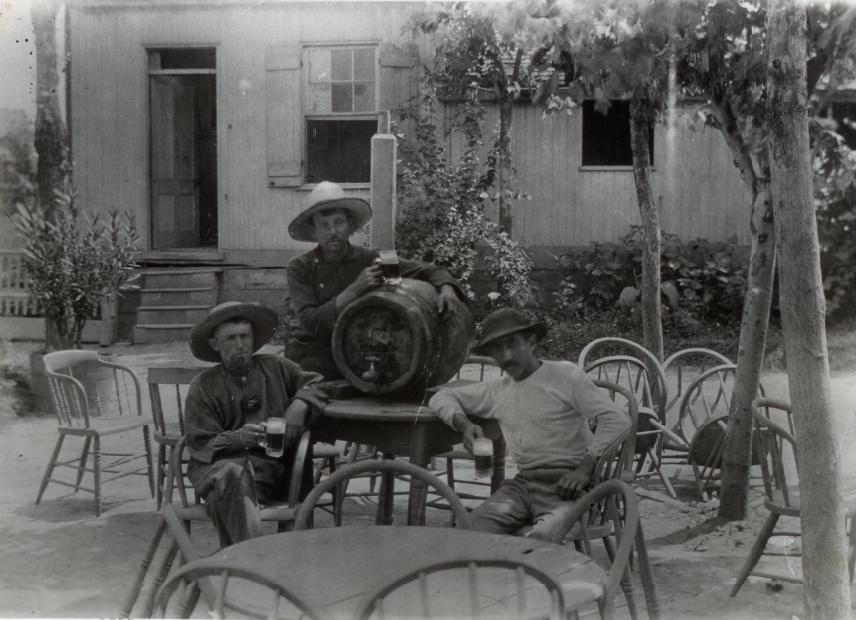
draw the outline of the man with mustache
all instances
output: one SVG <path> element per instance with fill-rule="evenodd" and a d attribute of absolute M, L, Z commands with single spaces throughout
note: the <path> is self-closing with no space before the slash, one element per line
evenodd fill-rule
<path fill-rule="evenodd" d="M 371 216 L 371 208 L 365 199 L 347 196 L 339 184 L 323 181 L 314 188 L 308 198 L 308 206 L 289 224 L 289 233 L 295 240 L 313 242 L 317 244 L 312 250 L 291 260 L 287 268 L 287 274 L 291 304 L 300 324 L 286 350 L 287 357 L 299 363 L 304 369 L 318 372 L 328 379 L 337 379 L 342 377 L 332 358 L 331 339 L 337 316 L 349 303 L 383 283 L 378 250 L 351 245 L 350 237 L 367 223 Z M 464 300 L 465 296 L 459 285 L 446 270 L 409 260 L 399 260 L 399 272 L 402 277 L 419 279 L 432 283 L 439 292 L 437 310 L 440 315 L 450 318 L 455 309 L 454 297 Z"/>
<path fill-rule="evenodd" d="M 225 302 L 215 307 L 192 329 L 190 345 L 193 355 L 200 360 L 219 363 L 196 376 L 190 386 L 185 405 L 186 439 L 189 454 L 188 475 L 198 496 L 204 498 L 207 511 L 217 529 L 222 547 L 261 534 L 258 506 L 287 497 L 295 443 L 302 433 L 311 407 L 322 408 L 328 400 L 319 374 L 304 371 L 294 362 L 275 355 L 256 353 L 271 337 L 277 324 L 277 313 L 270 308 L 254 303 Z M 264 435 L 263 421 L 271 417 L 284 417 L 286 424 L 286 449 L 280 458 L 268 457 L 258 443 Z M 303 488 L 307 491 L 312 479 L 311 453 L 304 468 Z"/>
<path fill-rule="evenodd" d="M 474 529 L 497 533 L 514 533 L 524 526 L 531 526 L 528 536 L 551 541 L 574 504 L 570 500 L 583 493 L 589 483 L 597 458 L 625 438 L 631 427 L 631 419 L 607 397 L 581 368 L 569 362 L 540 360 L 533 349 L 547 331 L 543 323 L 529 321 L 521 312 L 511 309 L 499 309 L 488 315 L 483 322 L 483 337 L 473 351 L 491 356 L 505 373 L 497 379 L 465 386 L 441 389 L 428 403 L 443 421 L 463 433 L 463 445 L 472 454 L 474 439 L 485 436 L 481 428 L 467 417 L 496 418 L 518 470 L 516 477 L 507 481 L 471 514 Z M 590 429 L 590 422 L 597 422 L 594 434 Z"/>

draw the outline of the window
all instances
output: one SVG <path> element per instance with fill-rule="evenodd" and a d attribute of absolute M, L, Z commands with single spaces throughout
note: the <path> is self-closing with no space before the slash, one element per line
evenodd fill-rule
<path fill-rule="evenodd" d="M 582 166 L 632 166 L 632 155 L 630 138 L 629 111 L 629 102 L 624 100 L 611 100 L 607 113 L 603 114 L 595 109 L 595 101 L 588 100 L 583 103 L 582 158 Z M 653 126 L 649 126 L 649 149 L 652 165 L 654 160 L 654 133 Z"/>
<path fill-rule="evenodd" d="M 376 53 L 375 47 L 361 46 L 357 47 L 313 47 L 306 50 L 308 63 L 306 97 L 307 160 L 306 181 L 312 183 L 322 181 L 368 183 L 370 179 L 370 141 L 377 128 Z"/>

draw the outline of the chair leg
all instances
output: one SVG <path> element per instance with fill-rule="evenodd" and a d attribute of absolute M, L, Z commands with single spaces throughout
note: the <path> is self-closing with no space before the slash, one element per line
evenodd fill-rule
<path fill-rule="evenodd" d="M 160 510 L 163 503 L 163 499 L 167 465 L 166 448 L 165 444 L 159 443 L 158 448 L 156 478 L 156 501 L 157 509 Z"/>
<path fill-rule="evenodd" d="M 44 473 L 36 499 L 34 504 L 39 504 L 47 485 L 50 480 L 65 437 L 63 434 L 59 434 L 49 462 Z"/>
<path fill-rule="evenodd" d="M 656 589 L 646 545 L 642 528 L 641 520 L 637 528 L 635 540 L 635 548 L 638 559 L 640 578 L 642 583 L 649 620 L 659 620 L 659 607 L 656 593 Z"/>
<path fill-rule="evenodd" d="M 74 489 L 76 493 L 79 490 L 85 470 L 86 463 L 88 459 L 92 438 L 93 437 L 85 437 L 84 444 L 78 466 L 76 480 Z"/>
<path fill-rule="evenodd" d="M 123 618 L 130 618 L 134 606 L 138 599 L 153 559 L 166 530 L 166 521 L 160 520 L 154 536 L 145 553 L 142 561 L 128 593 L 119 612 L 118 617 Z"/>
<path fill-rule="evenodd" d="M 100 516 L 101 506 L 101 462 L 100 439 L 97 435 L 94 438 L 94 448 L 93 452 L 94 466 L 94 493 L 95 499 L 96 517 Z"/>
<path fill-rule="evenodd" d="M 638 615 L 633 592 L 633 587 L 630 575 L 629 567 L 626 567 L 621 580 L 620 584 L 626 600 L 627 601 L 628 611 L 631 620 L 636 620 Z M 615 554 L 615 548 L 608 536 L 602 539 L 611 565 L 614 560 Z"/>
<path fill-rule="evenodd" d="M 849 538 L 848 561 L 848 566 L 850 581 L 852 585 L 854 574 L 854 569 L 856 566 L 856 518 L 849 518 L 850 524 Z"/>
<path fill-rule="evenodd" d="M 738 592 L 759 560 L 767 543 L 773 532 L 779 517 L 776 513 L 771 512 L 764 524 L 755 541 L 746 562 L 742 568 L 729 596 L 734 597 Z"/>
<path fill-rule="evenodd" d="M 142 428 L 143 437 L 146 456 L 147 474 L 150 490 L 150 495 L 153 499 L 155 496 L 155 479 L 153 465 L 153 458 L 151 444 L 150 429 L 148 425 L 144 425 Z"/>

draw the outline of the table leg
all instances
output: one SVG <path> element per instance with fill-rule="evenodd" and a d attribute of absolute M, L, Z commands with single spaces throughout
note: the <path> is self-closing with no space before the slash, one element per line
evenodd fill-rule
<path fill-rule="evenodd" d="M 378 501 L 378 512 L 376 518 L 376 524 L 381 525 L 393 525 L 395 474 L 390 472 L 385 472 L 381 474 L 381 480 Z M 383 459 L 394 459 L 394 455 L 384 453 Z"/>
<path fill-rule="evenodd" d="M 411 479 L 410 484 L 408 507 L 408 525 L 425 525 L 427 490 L 423 480 Z M 424 425 L 418 425 L 413 430 L 413 436 L 411 444 L 410 463 L 425 468 L 430 460 L 427 448 L 426 433 Z"/>
<path fill-rule="evenodd" d="M 505 470 L 506 444 L 504 439 L 501 434 L 499 437 L 493 440 L 494 449 L 493 464 L 493 470 L 491 478 L 491 494 L 495 493 L 499 488 L 505 478 Z"/>

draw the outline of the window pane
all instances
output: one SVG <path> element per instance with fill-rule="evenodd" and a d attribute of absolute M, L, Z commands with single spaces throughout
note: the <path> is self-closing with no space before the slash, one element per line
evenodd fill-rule
<path fill-rule="evenodd" d="M 331 109 L 331 85 L 328 83 L 324 84 L 310 83 L 308 90 L 308 114 L 330 113 Z"/>
<path fill-rule="evenodd" d="M 375 77 L 374 64 L 374 49 L 358 49 L 354 51 L 354 80 L 358 82 L 365 81 L 374 81 Z"/>
<path fill-rule="evenodd" d="M 613 100 L 606 114 L 601 113 L 595 109 L 594 101 L 588 100 L 583 103 L 582 166 L 632 166 L 629 119 L 629 102 L 621 100 Z M 654 127 L 649 126 L 649 148 L 652 165 L 654 161 L 653 137 Z"/>
<path fill-rule="evenodd" d="M 332 65 L 331 78 L 334 81 L 349 81 L 353 80 L 352 63 L 352 50 L 334 50 L 331 50 L 331 67 Z"/>
<path fill-rule="evenodd" d="M 325 180 L 337 182 L 370 182 L 370 140 L 376 129 L 376 120 L 344 120 L 340 121 L 324 120 L 308 120 L 307 169 L 307 182 L 313 183 Z"/>
<path fill-rule="evenodd" d="M 158 57 L 160 61 L 159 66 L 149 67 L 155 69 L 216 69 L 215 48 L 162 48 L 149 50 L 150 55 Z"/>
<path fill-rule="evenodd" d="M 310 82 L 329 82 L 331 73 L 330 64 L 331 64 L 330 49 L 310 48 L 308 52 L 309 62 L 309 78 Z"/>
<path fill-rule="evenodd" d="M 360 112 L 365 111 L 375 111 L 374 94 L 374 82 L 368 82 L 366 83 L 356 83 L 354 86 L 354 111 Z"/>
<path fill-rule="evenodd" d="M 335 83 L 331 85 L 332 87 L 332 112 L 349 112 L 353 111 L 353 87 L 351 83 L 341 84 Z"/>

